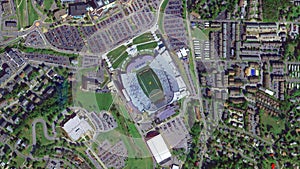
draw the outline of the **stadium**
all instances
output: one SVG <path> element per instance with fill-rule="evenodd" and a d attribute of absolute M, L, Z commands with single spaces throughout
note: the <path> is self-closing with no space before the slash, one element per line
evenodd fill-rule
<path fill-rule="evenodd" d="M 126 73 L 121 74 L 121 78 L 123 87 L 122 91 L 128 102 L 131 102 L 133 106 L 141 112 L 145 111 L 151 113 L 155 112 L 176 100 L 177 100 L 183 97 L 187 94 L 186 87 L 181 77 L 167 50 L 162 53 L 160 53 L 155 56 L 146 55 L 137 57 L 131 60 L 128 64 L 126 69 Z"/>

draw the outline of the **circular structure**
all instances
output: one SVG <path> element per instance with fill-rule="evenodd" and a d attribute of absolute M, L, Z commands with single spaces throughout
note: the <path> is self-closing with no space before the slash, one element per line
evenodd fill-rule
<path fill-rule="evenodd" d="M 131 60 L 127 67 L 127 73 L 121 74 L 121 78 L 124 89 L 122 91 L 127 100 L 133 104 L 138 110 L 142 112 L 146 111 L 150 113 L 155 112 L 161 108 L 185 96 L 182 92 L 184 92 L 186 87 L 179 73 L 167 50 L 162 53 L 160 53 L 153 57 L 148 55 L 140 56 Z"/>

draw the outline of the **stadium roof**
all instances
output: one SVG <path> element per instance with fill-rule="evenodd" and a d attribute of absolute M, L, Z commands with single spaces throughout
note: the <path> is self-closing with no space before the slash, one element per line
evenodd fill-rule
<path fill-rule="evenodd" d="M 64 124 L 63 128 L 68 134 L 71 139 L 75 141 L 77 140 L 84 134 L 89 130 L 91 131 L 93 130 L 91 126 L 88 123 L 88 122 L 83 119 L 81 119 L 77 116 L 75 116 L 75 117 L 71 119 Z"/>
<path fill-rule="evenodd" d="M 163 139 L 163 138 L 160 134 L 152 138 L 147 141 L 147 145 L 148 145 L 157 163 L 160 163 L 165 160 L 171 157 L 171 154 L 164 140 Z"/>

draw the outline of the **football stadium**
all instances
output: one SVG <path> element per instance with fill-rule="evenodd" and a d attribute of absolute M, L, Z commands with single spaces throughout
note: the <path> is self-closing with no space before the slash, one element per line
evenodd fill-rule
<path fill-rule="evenodd" d="M 146 112 L 153 113 L 171 103 L 174 101 L 186 96 L 188 93 L 186 89 L 186 86 L 182 79 L 179 72 L 176 67 L 171 58 L 168 51 L 164 51 L 164 52 L 156 54 L 156 56 L 145 55 L 143 56 L 138 56 L 129 62 L 126 69 L 126 73 L 121 74 L 121 78 L 123 87 L 122 92 L 128 102 L 130 102 L 138 111 L 142 112 Z"/>

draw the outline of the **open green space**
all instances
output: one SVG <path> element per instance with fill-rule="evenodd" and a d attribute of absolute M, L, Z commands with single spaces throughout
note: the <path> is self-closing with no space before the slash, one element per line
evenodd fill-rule
<path fill-rule="evenodd" d="M 113 61 L 112 66 L 114 69 L 118 68 L 126 59 L 127 58 L 129 57 L 128 53 L 126 52 L 124 53 L 115 60 Z"/>
<path fill-rule="evenodd" d="M 15 2 L 17 18 L 18 18 L 18 29 L 19 29 L 31 26 L 34 22 L 34 21 L 39 19 L 39 15 L 37 13 L 34 9 L 32 5 L 31 1 L 25 0 L 16 0 Z"/>
<path fill-rule="evenodd" d="M 39 16 L 33 7 L 31 2 L 29 0 L 27 4 L 28 6 L 27 5 L 28 11 L 28 21 L 29 25 L 27 26 L 29 26 L 33 25 L 34 22 L 39 19 Z M 52 0 L 45 0 L 44 3 L 50 1 L 54 1 Z"/>
<path fill-rule="evenodd" d="M 146 157 L 148 158 L 129 158 L 127 162 L 127 165 L 123 168 L 128 169 L 141 169 L 139 168 L 148 169 L 153 169 L 153 162 L 151 157 Z"/>
<path fill-rule="evenodd" d="M 169 0 L 164 0 L 161 6 L 160 11 L 160 12 L 164 12 L 166 7 L 167 7 Z"/>
<path fill-rule="evenodd" d="M 149 42 L 151 43 L 147 43 L 142 45 L 138 45 L 137 48 L 138 51 L 147 49 L 151 49 L 152 50 L 158 46 L 157 43 L 158 42 Z"/>
<path fill-rule="evenodd" d="M 23 28 L 27 26 L 26 20 L 27 21 L 28 18 L 26 18 L 26 11 L 27 13 L 26 4 L 26 0 L 16 0 L 15 3 L 16 9 L 16 13 L 18 17 L 18 26 L 19 30 L 21 28 Z"/>
<path fill-rule="evenodd" d="M 138 73 L 137 76 L 138 81 L 141 87 L 145 94 L 149 97 L 157 90 L 162 91 L 162 86 L 160 81 L 159 80 L 159 79 L 155 73 L 151 68 L 148 68 L 144 70 L 143 71 Z"/>
<path fill-rule="evenodd" d="M 275 135 L 275 136 L 279 136 L 277 135 L 280 134 L 285 127 L 285 120 L 278 117 L 274 117 L 267 114 L 263 112 L 259 112 L 261 113 L 260 121 L 261 120 L 262 127 L 265 132 L 269 132 Z"/>
<path fill-rule="evenodd" d="M 107 54 L 107 57 L 111 60 L 116 60 L 127 48 L 127 47 L 123 45 L 111 51 Z"/>
<path fill-rule="evenodd" d="M 45 9 L 49 10 L 54 2 L 54 0 L 44 0 L 44 4 L 43 5 L 44 9 Z"/>
<path fill-rule="evenodd" d="M 43 130 L 43 124 L 41 123 L 36 123 L 36 135 L 37 139 L 36 137 L 37 142 L 39 142 L 44 145 L 47 144 L 52 143 L 55 141 L 48 140 L 45 136 L 45 134 Z M 49 133 L 48 129 L 49 130 L 51 128 L 47 128 L 48 133 L 49 136 L 53 136 L 53 134 Z"/>
<path fill-rule="evenodd" d="M 200 29 L 196 27 L 197 28 L 193 28 L 191 34 L 192 32 L 192 37 L 197 39 L 198 40 L 209 40 L 208 36 L 201 30 Z"/>
<path fill-rule="evenodd" d="M 290 0 L 263 0 L 262 6 L 263 16 L 263 21 L 270 22 L 277 22 L 281 14 L 280 15 L 280 11 L 285 11 L 287 7 L 291 6 L 292 4 Z"/>
<path fill-rule="evenodd" d="M 154 39 L 154 38 L 151 32 L 148 32 L 144 34 L 139 36 L 139 37 L 134 38 L 133 40 L 133 44 L 137 44 L 144 43 L 149 41 L 153 41 Z"/>
<path fill-rule="evenodd" d="M 77 90 L 75 94 L 75 96 L 73 96 L 74 102 L 75 100 L 75 105 L 78 106 L 82 107 L 87 110 L 90 111 L 95 111 L 108 110 L 112 103 L 113 99 L 111 93 L 104 93 L 86 92 L 81 90 Z"/>
<path fill-rule="evenodd" d="M 182 0 L 183 10 L 182 15 L 183 19 L 186 19 L 187 7 L 187 0 Z"/>

